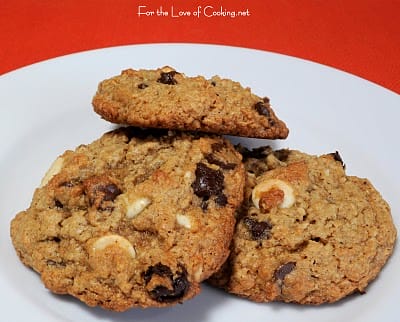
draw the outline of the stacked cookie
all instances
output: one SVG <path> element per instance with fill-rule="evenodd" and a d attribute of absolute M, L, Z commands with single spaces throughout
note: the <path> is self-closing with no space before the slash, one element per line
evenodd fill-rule
<path fill-rule="evenodd" d="M 376 277 L 392 252 L 396 235 L 389 207 L 368 180 L 347 176 L 338 152 L 317 157 L 291 150 L 272 151 L 268 146 L 250 150 L 240 146 L 235 147 L 222 134 L 283 140 L 288 134 L 288 128 L 274 113 L 267 98 L 261 98 L 234 81 L 220 78 L 189 77 L 169 67 L 155 70 L 125 70 L 120 75 L 101 82 L 93 99 L 94 110 L 106 120 L 126 126 L 107 133 L 94 142 L 66 152 L 57 158 L 34 193 L 30 207 L 16 215 L 11 224 L 11 235 L 14 246 L 22 262 L 39 273 L 46 287 L 56 293 L 73 295 L 87 304 L 121 312 L 132 307 L 162 307 L 184 302 L 198 294 L 203 281 L 258 302 L 280 301 L 313 304 L 333 302 L 355 291 L 363 292 L 368 283 Z"/>

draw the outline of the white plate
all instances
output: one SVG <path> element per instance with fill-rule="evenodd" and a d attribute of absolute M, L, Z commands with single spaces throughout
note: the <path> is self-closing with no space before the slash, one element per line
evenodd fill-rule
<path fill-rule="evenodd" d="M 313 154 L 321 154 L 339 150 L 346 164 L 348 173 L 370 178 L 391 206 L 396 226 L 400 227 L 400 204 L 398 193 L 400 179 L 398 146 L 400 110 L 400 100 L 398 95 L 367 81 L 325 66 L 286 56 L 261 51 L 221 46 L 166 44 L 129 46 L 92 51 L 61 57 L 26 67 L 0 77 L 1 116 L 0 123 L 0 230 L 0 247 L 1 251 L 0 274 L 1 321 L 112 321 L 116 322 L 129 321 L 303 321 L 398 321 L 398 300 L 400 296 L 400 258 L 398 248 L 377 279 L 368 289 L 366 294 L 352 296 L 336 304 L 316 307 L 277 303 L 257 304 L 229 295 L 206 286 L 198 297 L 181 305 L 164 309 L 133 309 L 124 313 L 115 313 L 96 308 L 89 308 L 71 297 L 53 295 L 43 287 L 37 274 L 23 266 L 17 258 L 9 238 L 9 222 L 17 212 L 28 207 L 34 190 L 52 161 L 66 149 L 73 148 L 82 143 L 89 143 L 111 127 L 91 110 L 91 99 L 100 80 L 117 74 L 124 68 L 154 68 L 169 64 L 189 75 L 203 74 L 210 77 L 215 74 L 241 81 L 243 85 L 250 86 L 256 94 L 269 96 L 278 115 L 285 120 L 291 131 L 288 139 L 283 141 L 243 140 L 250 145 L 271 144 L 275 147 L 291 147 Z"/>

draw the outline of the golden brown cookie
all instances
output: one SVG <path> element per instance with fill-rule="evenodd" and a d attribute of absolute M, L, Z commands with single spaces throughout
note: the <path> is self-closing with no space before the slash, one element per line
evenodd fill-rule
<path fill-rule="evenodd" d="M 94 110 L 105 119 L 114 123 L 144 127 L 199 131 L 242 136 L 275 139 L 287 138 L 288 130 L 285 124 L 276 116 L 269 103 L 269 99 L 259 97 L 251 92 L 250 88 L 244 88 L 237 82 L 215 76 L 209 80 L 201 76 L 193 77 L 188 77 L 170 67 L 165 67 L 154 70 L 137 70 L 129 69 L 124 71 L 119 75 L 101 82 L 93 99 Z"/>
<path fill-rule="evenodd" d="M 229 142 L 218 136 L 160 131 L 140 130 L 136 128 L 121 128 L 106 134 L 91 144 L 79 146 L 75 151 L 67 151 L 58 158 L 45 176 L 41 185 L 35 192 L 29 209 L 18 213 L 11 223 L 11 237 L 16 250 L 23 263 L 40 273 L 46 287 L 56 293 L 73 295 L 91 306 L 98 305 L 111 310 L 122 311 L 134 306 L 149 307 L 160 307 L 183 302 L 199 293 L 201 282 L 215 272 L 226 259 L 234 227 L 234 213 L 242 198 L 245 174 L 241 158 Z"/>
<path fill-rule="evenodd" d="M 388 205 L 368 180 L 346 175 L 342 161 L 338 152 L 317 157 L 296 151 L 284 150 L 273 152 L 267 148 L 259 148 L 252 151 L 242 149 L 248 176 L 243 207 L 238 214 L 238 220 L 229 258 L 221 270 L 210 279 L 211 284 L 225 288 L 229 292 L 245 297 L 257 302 L 283 301 L 305 304 L 319 304 L 327 302 L 334 302 L 354 292 L 364 292 L 369 282 L 376 277 L 392 253 L 396 237 L 396 231 Z"/>

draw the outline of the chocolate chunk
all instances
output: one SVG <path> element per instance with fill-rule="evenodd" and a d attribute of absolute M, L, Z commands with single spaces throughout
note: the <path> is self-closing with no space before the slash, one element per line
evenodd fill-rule
<path fill-rule="evenodd" d="M 200 206 L 203 211 L 205 212 L 207 210 L 208 206 L 208 199 L 203 199 L 201 202 Z"/>
<path fill-rule="evenodd" d="M 270 112 L 267 107 L 265 102 L 259 102 L 255 104 L 254 107 L 259 114 L 268 117 L 270 116 Z"/>
<path fill-rule="evenodd" d="M 287 263 L 282 265 L 274 271 L 274 278 L 277 280 L 283 280 L 287 274 L 291 273 L 295 267 L 297 263 L 293 262 L 289 262 Z"/>
<path fill-rule="evenodd" d="M 121 194 L 121 191 L 116 185 L 111 183 L 104 186 L 100 186 L 97 190 L 104 193 L 103 201 L 114 201 L 115 198 L 120 194 Z"/>
<path fill-rule="evenodd" d="M 137 86 L 139 89 L 144 89 L 148 87 L 148 85 L 144 83 L 142 83 Z"/>
<path fill-rule="evenodd" d="M 61 242 L 61 239 L 59 237 L 55 236 L 53 237 L 49 237 L 49 241 L 50 240 L 54 242 L 59 243 Z"/>
<path fill-rule="evenodd" d="M 55 199 L 54 202 L 56 207 L 58 208 L 62 208 L 65 206 L 57 199 Z"/>
<path fill-rule="evenodd" d="M 334 159 L 336 161 L 340 162 L 343 168 L 344 169 L 345 169 L 345 165 L 342 158 L 339 153 L 338 151 L 333 152 L 335 153 L 330 153 L 330 154 Z"/>
<path fill-rule="evenodd" d="M 218 205 L 222 207 L 226 205 L 228 201 L 226 195 L 222 193 L 220 193 L 220 194 L 216 196 L 215 201 Z"/>
<path fill-rule="evenodd" d="M 172 85 L 176 85 L 177 83 L 177 82 L 174 78 L 174 76 L 178 73 L 175 71 L 172 71 L 168 72 L 161 72 L 161 74 L 160 78 L 156 81 L 163 84 Z"/>
<path fill-rule="evenodd" d="M 254 240 L 259 240 L 268 239 L 270 236 L 270 230 L 272 229 L 272 225 L 269 222 L 265 221 L 258 221 L 248 217 L 247 217 L 242 220 L 250 232 L 253 239 Z"/>
<path fill-rule="evenodd" d="M 209 198 L 214 195 L 219 195 L 222 193 L 224 186 L 224 176 L 221 170 L 215 170 L 210 168 L 203 163 L 198 163 L 195 172 L 196 179 L 191 185 L 196 195 L 204 200 Z"/>
<path fill-rule="evenodd" d="M 117 196 L 123 192 L 116 185 L 108 180 L 110 179 L 105 176 L 99 176 L 97 177 L 92 177 L 88 179 L 84 182 L 84 187 L 86 195 L 88 196 L 90 205 L 95 207 L 99 209 L 106 209 L 108 205 L 102 205 L 103 202 L 114 201 Z"/>
<path fill-rule="evenodd" d="M 207 161 L 211 164 L 213 164 L 217 165 L 223 169 L 230 170 L 235 168 L 236 166 L 236 164 L 234 163 L 226 163 L 223 161 L 219 160 L 212 154 L 207 154 L 205 157 Z"/>
<path fill-rule="evenodd" d="M 271 154 L 272 149 L 268 146 L 264 146 L 256 148 L 251 149 L 251 150 L 241 145 L 236 145 L 235 148 L 238 152 L 242 154 L 243 158 L 243 160 L 246 160 L 250 158 L 259 159 L 263 159 L 267 157 L 270 152 Z"/>
<path fill-rule="evenodd" d="M 168 302 L 168 299 L 173 300 L 171 297 L 174 292 L 175 291 L 171 290 L 164 286 L 160 285 L 161 286 L 156 286 L 154 289 L 149 292 L 151 297 L 155 300 L 159 302 Z"/>
<path fill-rule="evenodd" d="M 150 266 L 144 275 L 145 284 L 147 285 L 150 281 L 153 275 L 155 274 L 159 276 L 168 278 L 171 285 L 167 285 L 171 288 L 163 285 L 159 285 L 155 287 L 149 291 L 150 296 L 155 300 L 159 302 L 172 302 L 181 298 L 185 295 L 189 288 L 190 283 L 187 278 L 187 272 L 185 268 L 180 264 L 181 271 L 175 273 L 176 277 L 174 279 L 171 269 L 167 266 L 159 263 L 154 266 Z"/>
<path fill-rule="evenodd" d="M 183 296 L 187 291 L 189 287 L 189 283 L 187 279 L 187 275 L 186 271 L 184 271 L 177 277 L 173 280 L 173 282 L 174 296 L 178 298 Z"/>
<path fill-rule="evenodd" d="M 283 162 L 286 162 L 289 156 L 290 152 L 290 150 L 288 149 L 282 149 L 274 151 L 274 156 L 279 160 Z"/>
<path fill-rule="evenodd" d="M 150 266 L 147 270 L 144 275 L 144 279 L 146 284 L 150 281 L 153 274 L 155 274 L 161 276 L 165 276 L 170 278 L 174 277 L 173 276 L 171 269 L 167 266 L 160 263 L 159 263 L 154 266 Z"/>
<path fill-rule="evenodd" d="M 161 285 L 156 287 L 150 291 L 150 296 L 154 299 L 159 302 L 172 302 L 179 299 L 185 295 L 189 287 L 189 283 L 187 279 L 186 272 L 182 272 L 179 276 L 172 280 L 172 290 L 166 287 Z"/>

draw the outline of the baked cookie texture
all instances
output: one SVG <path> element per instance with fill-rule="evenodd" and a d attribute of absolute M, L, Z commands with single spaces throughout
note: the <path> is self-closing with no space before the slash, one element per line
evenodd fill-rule
<path fill-rule="evenodd" d="M 56 293 L 73 295 L 91 306 L 101 306 L 109 310 L 123 311 L 131 307 L 160 307 L 183 302 L 200 292 L 200 283 L 218 269 L 227 258 L 234 227 L 234 212 L 242 200 L 245 174 L 241 158 L 229 142 L 220 137 L 167 131 L 141 130 L 130 127 L 113 130 L 91 144 L 78 146 L 75 151 L 67 151 L 56 160 L 35 192 L 29 209 L 18 213 L 11 223 L 11 235 L 14 246 L 22 262 L 39 273 L 46 287 Z"/>
<path fill-rule="evenodd" d="M 392 253 L 396 237 L 396 231 L 388 205 L 368 180 L 346 175 L 343 162 L 338 153 L 315 156 L 292 150 L 281 150 L 273 152 L 270 148 L 262 147 L 251 151 L 242 148 L 247 174 L 247 180 L 243 205 L 237 215 L 238 221 L 231 248 L 231 255 L 221 270 L 210 278 L 209 282 L 230 292 L 257 302 L 279 301 L 306 304 L 319 304 L 336 301 L 354 292 L 364 292 L 369 282 L 376 277 Z"/>
<path fill-rule="evenodd" d="M 241 136 L 274 139 L 285 139 L 288 135 L 288 129 L 283 121 L 276 116 L 270 105 L 268 98 L 262 98 L 252 93 L 249 88 L 244 88 L 237 82 L 215 76 L 208 80 L 202 76 L 188 77 L 170 67 L 166 66 L 155 70 L 125 70 L 119 75 L 101 82 L 93 99 L 94 111 L 110 122 L 143 127 L 198 131 Z"/>

